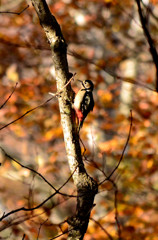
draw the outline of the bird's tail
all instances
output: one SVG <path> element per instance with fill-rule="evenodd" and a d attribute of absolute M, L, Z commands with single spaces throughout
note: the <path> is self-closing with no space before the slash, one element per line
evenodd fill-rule
<path fill-rule="evenodd" d="M 84 120 L 80 121 L 79 120 L 78 127 L 78 132 L 79 132 L 83 125 L 83 122 Z"/>
<path fill-rule="evenodd" d="M 77 131 L 79 132 L 83 124 L 84 118 L 83 114 L 81 110 L 75 109 L 76 116 L 77 122 Z"/>

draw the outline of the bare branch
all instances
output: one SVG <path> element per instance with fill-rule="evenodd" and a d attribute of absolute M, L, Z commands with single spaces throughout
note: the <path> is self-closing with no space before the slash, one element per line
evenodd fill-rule
<path fill-rule="evenodd" d="M 18 84 L 18 82 L 16 82 L 16 84 L 12 92 L 2 105 L 1 104 L 0 109 L 2 109 L 6 104 L 9 100 L 15 91 Z"/>
<path fill-rule="evenodd" d="M 120 223 L 118 217 L 118 201 L 117 200 L 118 192 L 117 185 L 113 182 L 115 181 L 112 181 L 115 188 L 115 196 L 114 200 L 115 214 L 115 218 L 118 230 L 118 240 L 119 240 L 123 239 L 121 237 L 121 230 Z"/>
<path fill-rule="evenodd" d="M 44 106 L 46 104 L 51 101 L 54 97 L 54 96 L 50 98 L 43 103 L 39 105 L 38 106 L 31 109 L 27 111 L 22 115 L 16 119 L 7 124 L 0 128 L 0 130 L 1 130 L 16 122 L 21 119 L 25 116 L 37 109 Z"/>
<path fill-rule="evenodd" d="M 30 208 L 22 207 L 11 211 L 5 214 L 4 212 L 3 216 L 0 218 L 0 222 L 1 221 L 5 218 L 13 214 L 21 211 L 25 211 L 28 212 L 29 210 L 29 212 L 37 209 L 44 205 L 45 203 L 57 194 L 57 192 L 56 192 L 52 194 L 42 202 L 38 205 L 34 207 Z"/>
<path fill-rule="evenodd" d="M 57 191 L 55 192 L 64 196 L 71 197 L 78 197 L 75 195 L 71 195 L 63 193 L 60 192 L 61 189 L 69 182 L 72 177 L 74 173 L 74 172 L 70 175 L 70 176 L 65 182 L 59 189 L 56 189 L 44 176 L 37 171 L 33 169 L 22 164 L 8 154 L 7 154 L 5 150 L 0 146 L 0 148 L 7 158 L 8 158 L 15 162 L 22 167 L 29 170 L 30 171 L 34 173 L 44 180 L 44 182 L 45 182 L 55 191 Z M 77 169 L 73 170 L 75 171 Z"/>
<path fill-rule="evenodd" d="M 119 161 L 117 165 L 110 174 L 107 179 L 110 179 L 111 177 L 118 168 L 124 156 L 125 151 L 128 145 L 129 140 L 130 138 L 132 127 L 132 120 L 133 122 L 132 114 L 132 110 L 130 110 L 130 115 L 131 113 L 130 119 L 131 117 L 130 127 L 128 136 L 123 150 Z"/>
<path fill-rule="evenodd" d="M 153 89 L 150 87 L 149 87 L 143 83 L 131 78 L 127 77 L 122 77 L 122 76 L 115 73 L 114 71 L 109 69 L 109 68 L 101 66 L 100 64 L 94 62 L 93 60 L 89 59 L 86 57 L 77 53 L 74 51 L 69 51 L 68 54 L 74 57 L 87 62 L 94 65 L 98 67 L 102 70 L 104 71 L 114 78 L 124 82 L 128 82 L 128 83 L 142 87 L 154 92 L 155 92 L 155 89 Z"/>
<path fill-rule="evenodd" d="M 156 16 L 152 10 L 153 5 L 149 2 L 147 5 L 144 1 L 141 0 L 141 1 L 143 5 L 153 18 L 157 21 L 158 21 L 158 16 Z"/>
<path fill-rule="evenodd" d="M 114 180 L 110 179 L 109 180 L 105 172 L 101 169 L 100 168 L 97 163 L 93 161 L 92 164 L 93 162 L 93 164 L 96 168 L 97 169 L 105 176 L 107 181 L 111 182 L 114 188 L 114 201 L 115 215 L 116 225 L 117 223 L 118 234 L 119 240 L 121 240 L 121 232 L 120 223 L 118 217 L 118 206 L 117 202 L 118 190 L 116 183 L 115 184 Z M 104 232 L 104 230 L 106 231 L 103 227 L 102 229 Z M 110 238 L 111 236 L 109 233 L 109 238 L 112 239 Z M 95 220 L 91 218 L 91 220 L 95 221 Z M 99 222 L 95 222 L 98 223 L 99 226 Z M 108 235 L 108 231 L 106 234 Z M 102 227 L 101 225 L 100 227 Z"/>
<path fill-rule="evenodd" d="M 68 233 L 74 229 L 70 229 L 54 237 L 49 239 L 49 240 L 53 240 L 56 239 L 61 236 L 66 235 L 64 234 Z"/>
<path fill-rule="evenodd" d="M 105 181 L 109 180 L 114 173 L 118 168 L 124 156 L 125 151 L 128 145 L 128 143 L 130 138 L 132 127 L 132 120 L 133 122 L 132 114 L 132 110 L 130 110 L 130 115 L 131 113 L 130 120 L 130 127 L 127 139 L 123 150 L 119 161 L 117 165 L 116 166 L 109 175 L 109 176 L 105 178 L 102 182 L 99 183 L 99 185 L 103 184 Z"/>
<path fill-rule="evenodd" d="M 61 193 L 60 190 L 69 182 L 73 175 L 76 170 L 76 168 L 74 171 L 64 183 L 57 189 L 49 182 L 48 181 L 44 176 L 35 170 L 30 168 L 30 167 L 25 166 L 6 153 L 4 149 L 1 146 L 0 148 L 6 156 L 10 159 L 14 161 L 22 167 L 27 169 L 31 171 L 39 176 L 50 186 L 55 190 L 55 191 L 56 192 L 51 195 L 46 199 L 38 205 L 36 207 L 28 208 L 23 207 L 13 210 L 6 214 L 4 212 L 2 216 L 0 219 L 1 222 L 4 218 L 5 218 L 17 212 L 22 211 L 32 211 L 37 209 L 44 205 L 45 203 L 57 194 L 58 194 L 68 197 L 75 197 L 75 198 L 78 196 L 74 195 L 68 195 L 70 194 Z"/>
<path fill-rule="evenodd" d="M 10 159 L 15 162 L 22 167 L 29 170 L 30 171 L 34 173 L 44 180 L 53 190 L 57 191 L 57 190 L 51 183 L 46 180 L 46 178 L 44 178 L 42 174 L 41 174 L 35 170 L 29 167 L 25 166 L 12 157 L 8 154 L 7 154 L 5 150 L 0 146 L 1 151 L 2 150 L 6 157 Z"/>
<path fill-rule="evenodd" d="M 24 233 L 23 236 L 22 240 L 24 240 L 26 235 Z"/>
<path fill-rule="evenodd" d="M 145 37 L 146 37 L 148 43 L 150 48 L 150 52 L 153 59 L 154 65 L 155 63 L 156 71 L 156 90 L 158 93 L 158 54 L 156 49 L 155 44 L 148 29 L 147 25 L 147 21 L 146 17 L 143 13 L 140 2 L 140 0 L 136 0 L 137 5 L 138 7 L 138 11 L 141 22 Z"/>
<path fill-rule="evenodd" d="M 39 238 L 41 227 L 49 220 L 47 219 L 41 223 L 38 231 L 37 240 L 39 239 Z"/>
<path fill-rule="evenodd" d="M 96 221 L 94 218 L 90 218 L 90 221 L 91 219 L 94 223 L 95 221 L 95 225 L 96 224 L 103 230 L 110 240 L 113 240 L 113 238 L 108 232 L 99 222 L 100 221 Z"/>
<path fill-rule="evenodd" d="M 60 193 L 59 190 L 61 190 L 65 185 L 72 177 L 72 174 L 64 183 L 60 188 L 58 188 L 56 192 L 52 194 L 42 202 L 38 205 L 34 207 L 30 208 L 22 207 L 11 211 L 5 214 L 5 211 L 3 214 L 1 218 L 0 217 L 0 221 L 1 221 L 5 218 L 15 213 L 23 211 L 29 212 L 37 209 L 41 207 L 53 197 L 57 194 L 61 194 L 66 196 L 70 196 L 73 197 L 71 196 L 75 197 L 73 195 L 69 195 Z"/>
<path fill-rule="evenodd" d="M 70 85 L 70 83 L 75 75 L 75 73 L 70 79 L 64 86 L 61 90 L 61 91 L 54 94 L 53 95 L 51 98 L 47 99 L 47 100 L 36 107 L 33 108 L 27 111 L 22 115 L 16 119 L 7 124 L 0 128 L 0 130 L 1 130 L 16 122 L 24 117 L 35 110 L 41 107 L 42 107 L 52 100 L 54 97 L 60 96 L 60 95 L 64 89 L 69 83 Z M 7 102 L 9 100 L 8 98 Z"/>
<path fill-rule="evenodd" d="M 18 15 L 22 14 L 25 10 L 29 8 L 29 5 L 27 5 L 24 9 L 19 12 L 5 11 L 0 11 L 0 14 L 13 14 Z"/>

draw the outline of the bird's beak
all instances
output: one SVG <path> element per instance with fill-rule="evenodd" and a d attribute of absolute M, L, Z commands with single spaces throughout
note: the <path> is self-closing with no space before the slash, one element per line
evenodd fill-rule
<path fill-rule="evenodd" d="M 77 81 L 81 82 L 83 87 L 85 88 L 84 83 L 84 81 L 79 80 Z"/>

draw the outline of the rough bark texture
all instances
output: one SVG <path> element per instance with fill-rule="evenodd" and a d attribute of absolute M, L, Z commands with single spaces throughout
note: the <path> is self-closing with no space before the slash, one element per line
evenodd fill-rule
<path fill-rule="evenodd" d="M 90 213 L 93 206 L 94 197 L 97 192 L 98 188 L 97 184 L 87 173 L 84 166 L 82 159 L 81 151 L 79 141 L 79 137 L 72 122 L 72 106 L 73 92 L 70 84 L 65 87 L 65 85 L 68 81 L 70 77 L 67 60 L 67 45 L 65 40 L 62 34 L 60 27 L 55 18 L 50 12 L 50 11 L 45 0 L 32 0 L 32 3 L 38 15 L 40 23 L 43 28 L 45 32 L 51 48 L 52 53 L 53 63 L 55 70 L 57 84 L 57 88 L 58 92 L 62 92 L 59 98 L 59 106 L 61 117 L 61 122 L 63 129 L 65 143 L 67 156 L 71 172 L 73 173 L 73 177 L 74 183 L 77 188 L 77 192 L 78 194 L 76 211 L 75 215 L 71 217 L 68 221 L 69 227 L 70 232 L 69 233 L 68 239 L 83 239 L 85 233 L 88 225 Z"/>

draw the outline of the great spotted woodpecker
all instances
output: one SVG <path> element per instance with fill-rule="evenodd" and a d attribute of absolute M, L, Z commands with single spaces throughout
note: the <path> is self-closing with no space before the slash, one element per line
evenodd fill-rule
<path fill-rule="evenodd" d="M 80 81 L 82 82 L 82 86 L 80 90 L 78 92 L 75 97 L 74 104 L 74 110 L 75 110 L 78 121 L 78 131 L 80 131 L 81 126 L 82 128 L 83 123 L 89 112 L 93 110 L 94 105 L 93 94 L 92 94 L 94 86 L 91 80 L 86 80 L 84 81 Z"/>

